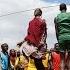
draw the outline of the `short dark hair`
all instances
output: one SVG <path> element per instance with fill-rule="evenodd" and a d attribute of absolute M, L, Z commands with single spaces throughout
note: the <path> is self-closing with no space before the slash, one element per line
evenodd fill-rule
<path fill-rule="evenodd" d="M 59 45 L 60 44 L 56 43 L 55 42 L 54 49 L 58 50 L 59 49 Z"/>
<path fill-rule="evenodd" d="M 42 14 L 42 10 L 39 8 L 37 8 L 34 12 L 34 16 L 36 17 L 37 16 L 41 16 Z"/>
<path fill-rule="evenodd" d="M 66 12 L 67 8 L 65 3 L 61 3 L 63 4 L 60 4 L 60 11 L 65 10 Z"/>
<path fill-rule="evenodd" d="M 1 45 L 1 48 L 8 47 L 8 45 L 9 44 L 5 43 Z"/>

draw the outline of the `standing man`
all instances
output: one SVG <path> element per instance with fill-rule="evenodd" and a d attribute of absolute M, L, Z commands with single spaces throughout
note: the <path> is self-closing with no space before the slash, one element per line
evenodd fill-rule
<path fill-rule="evenodd" d="M 61 13 L 57 15 L 57 16 L 54 21 L 55 25 L 56 32 L 56 36 L 59 44 L 59 50 L 64 53 L 61 53 L 61 58 L 64 58 L 62 60 L 64 60 L 64 62 L 63 64 L 65 64 L 65 60 L 67 59 L 64 59 L 68 56 L 66 52 L 69 52 L 70 48 L 70 13 L 67 13 L 66 11 L 67 9 L 66 4 L 62 3 L 61 5 L 60 3 L 60 9 Z M 62 67 L 62 70 L 65 70 L 63 69 L 65 67 L 63 66 L 65 65 L 62 65 L 63 68 Z M 65 55 L 65 53 L 66 53 L 66 54 Z M 62 62 L 63 62 L 63 61 L 62 61 Z"/>
<path fill-rule="evenodd" d="M 47 35 L 46 28 L 46 24 L 45 20 L 42 19 L 42 10 L 39 8 L 37 8 L 34 12 L 34 18 L 29 22 L 28 33 L 23 42 L 17 44 L 20 45 L 23 51 L 25 55 L 32 58 L 33 60 L 34 58 L 35 65 L 37 69 L 38 70 L 45 70 L 45 69 L 42 63 L 42 58 L 43 54 L 38 50 L 41 49 L 41 48 L 44 44 L 46 40 Z M 23 46 L 21 46 L 21 45 L 22 45 Z"/>
<path fill-rule="evenodd" d="M 1 45 L 1 49 L 2 49 L 1 53 L 0 53 L 1 65 L 2 70 L 8 70 L 9 66 L 9 62 L 8 49 L 8 45 L 5 43 Z"/>

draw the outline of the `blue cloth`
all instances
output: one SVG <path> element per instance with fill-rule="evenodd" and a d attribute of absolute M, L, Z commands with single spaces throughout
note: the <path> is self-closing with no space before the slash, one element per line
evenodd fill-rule
<path fill-rule="evenodd" d="M 1 52 L 0 56 L 1 60 L 1 66 L 2 70 L 8 70 L 8 54 L 6 53 Z"/>

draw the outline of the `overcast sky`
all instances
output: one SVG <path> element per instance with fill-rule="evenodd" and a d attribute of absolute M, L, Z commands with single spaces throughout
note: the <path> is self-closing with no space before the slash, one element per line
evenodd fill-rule
<path fill-rule="evenodd" d="M 48 46 L 49 49 L 55 45 L 53 44 L 57 42 L 55 34 L 54 21 L 54 17 L 56 17 L 56 16 L 59 12 L 59 7 L 54 5 L 58 5 L 58 3 L 54 2 L 53 3 L 45 0 L 0 0 L 0 16 L 3 15 L 7 14 L 13 12 L 11 13 L 15 12 L 27 10 L 41 7 L 56 6 L 54 7 L 46 8 L 42 9 L 43 11 L 43 18 L 47 19 L 46 20 L 48 31 L 48 36 L 47 40 Z M 0 17 L 0 42 L 1 44 L 6 42 L 7 43 L 8 43 L 10 48 L 15 48 L 17 43 L 23 40 L 27 33 L 28 23 L 33 17 L 33 10 L 25 12 L 9 15 L 7 16 Z M 68 10 L 69 12 L 69 8 L 70 8 L 68 5 Z"/>

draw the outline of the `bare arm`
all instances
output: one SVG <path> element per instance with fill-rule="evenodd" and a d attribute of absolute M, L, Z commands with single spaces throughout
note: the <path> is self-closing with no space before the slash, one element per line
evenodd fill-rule
<path fill-rule="evenodd" d="M 56 36 L 58 41 L 58 23 L 56 18 L 54 20 L 55 26 Z"/>
<path fill-rule="evenodd" d="M 17 43 L 17 46 L 20 48 L 25 41 L 24 39 L 22 42 Z"/>

